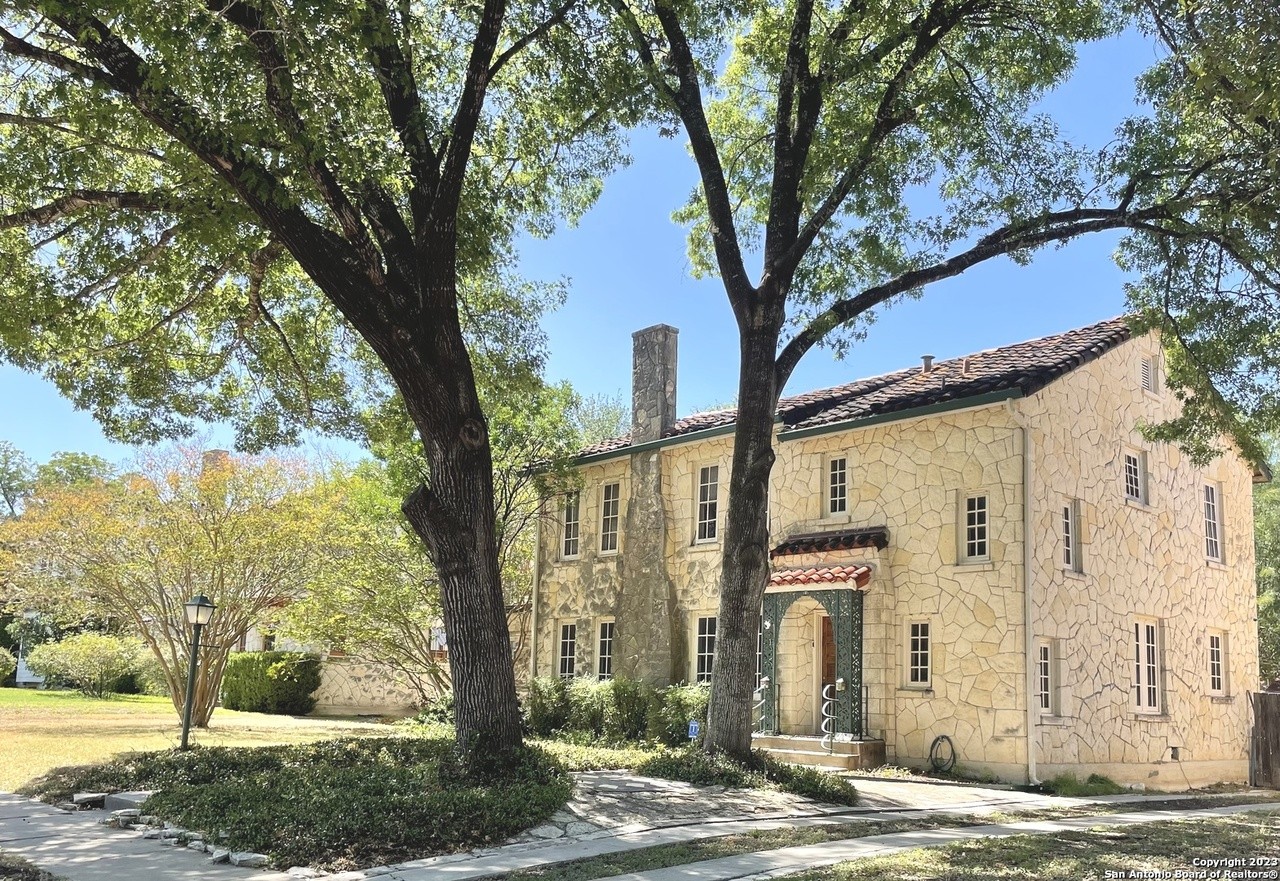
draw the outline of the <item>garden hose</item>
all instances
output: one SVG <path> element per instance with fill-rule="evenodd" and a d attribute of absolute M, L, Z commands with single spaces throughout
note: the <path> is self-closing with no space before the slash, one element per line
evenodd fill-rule
<path fill-rule="evenodd" d="M 949 772 L 956 764 L 956 755 L 953 743 L 949 736 L 944 734 L 936 737 L 932 742 L 929 753 L 929 761 L 932 768 L 940 772 Z"/>

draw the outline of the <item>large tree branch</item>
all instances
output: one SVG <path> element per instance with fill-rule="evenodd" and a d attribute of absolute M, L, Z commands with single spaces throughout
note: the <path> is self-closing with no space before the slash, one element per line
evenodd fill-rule
<path fill-rule="evenodd" d="M 1118 208 L 1081 208 L 1048 213 L 1033 221 L 1010 224 L 992 232 L 967 250 L 934 264 L 909 271 L 834 304 L 807 324 L 779 353 L 776 363 L 777 388 L 783 388 L 801 359 L 810 349 L 834 330 L 894 297 L 937 281 L 955 276 L 978 264 L 994 258 L 1053 242 L 1061 242 L 1092 232 L 1127 228 L 1143 229 L 1160 234 L 1172 234 L 1155 223 L 1170 216 L 1166 207 L 1158 206 L 1135 211 Z"/>
<path fill-rule="evenodd" d="M 535 28 L 518 39 L 495 59 L 489 69 L 489 77 L 491 81 L 497 75 L 501 68 L 532 43 L 543 36 L 558 24 L 563 22 L 573 7 L 577 4 L 578 0 L 565 0 L 550 16 L 538 24 Z"/>
<path fill-rule="evenodd" d="M 170 209 L 174 205 L 168 199 L 169 194 L 161 192 L 107 191 L 85 189 L 72 191 L 46 204 L 0 217 L 0 230 L 46 225 L 91 208 L 100 207 L 121 211 L 158 212 Z"/>
<path fill-rule="evenodd" d="M 688 135 L 701 178 L 707 206 L 710 231 L 720 273 L 739 323 L 745 320 L 748 300 L 756 292 L 747 275 L 735 222 L 732 203 L 716 143 L 710 129 L 703 103 L 698 68 L 677 12 L 667 0 L 655 0 L 655 12 L 668 42 L 670 53 L 670 62 L 679 84 L 672 94 Z"/>
<path fill-rule="evenodd" d="M 813 0 L 797 0 L 785 60 L 778 82 L 778 96 L 775 108 L 773 147 L 773 169 L 764 251 L 766 266 L 772 265 L 779 251 L 788 248 L 794 239 L 801 211 L 800 188 L 804 165 L 800 153 L 806 157 L 812 134 L 811 120 L 816 125 L 814 111 L 821 107 L 821 90 L 813 88 L 815 79 L 810 69 L 809 45 L 813 18 Z M 802 93 L 804 125 L 793 126 L 798 88 Z M 801 151 L 795 150 L 797 137 L 805 142 Z M 812 106 L 816 97 L 819 108 Z"/>

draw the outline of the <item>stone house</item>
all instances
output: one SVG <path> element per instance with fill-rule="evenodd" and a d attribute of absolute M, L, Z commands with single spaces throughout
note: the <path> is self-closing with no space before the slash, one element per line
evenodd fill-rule
<path fill-rule="evenodd" d="M 1163 387 L 1161 347 L 1154 335 L 1133 336 L 1123 318 L 1065 333 L 901 371 L 784 399 L 779 404 L 769 501 L 772 567 L 758 649 L 760 744 L 823 764 L 927 763 L 933 746 L 952 749 L 961 767 L 1016 782 L 1092 772 L 1157 788 L 1246 779 L 1249 691 L 1258 684 L 1251 483 L 1267 476 L 1232 451 L 1199 468 L 1173 446 L 1148 443 L 1137 428 L 1176 415 L 1179 401 Z M 720 546 L 735 413 L 730 409 L 676 418 L 676 329 L 661 324 L 634 334 L 632 433 L 580 452 L 580 490 L 546 500 L 536 565 L 531 657 L 533 675 L 638 677 L 656 684 L 709 681 L 714 671 Z"/>

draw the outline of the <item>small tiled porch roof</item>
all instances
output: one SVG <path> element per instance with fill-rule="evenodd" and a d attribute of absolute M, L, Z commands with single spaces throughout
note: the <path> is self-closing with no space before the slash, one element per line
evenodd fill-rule
<path fill-rule="evenodd" d="M 775 570 L 770 576 L 770 587 L 813 585 L 819 586 L 840 583 L 852 583 L 859 588 L 867 587 L 872 571 L 871 567 L 866 565 L 850 566 L 815 567 L 804 569 L 787 569 Z"/>
<path fill-rule="evenodd" d="M 770 551 L 770 558 L 800 554 L 874 547 L 878 550 L 882 550 L 888 545 L 889 535 L 887 527 L 878 526 L 803 534 L 789 537 Z"/>

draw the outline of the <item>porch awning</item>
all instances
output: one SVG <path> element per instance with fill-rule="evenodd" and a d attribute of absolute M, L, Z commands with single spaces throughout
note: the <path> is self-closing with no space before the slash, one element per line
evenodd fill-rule
<path fill-rule="evenodd" d="M 842 583 L 851 583 L 858 588 L 864 588 L 869 583 L 872 571 L 871 567 L 866 565 L 850 566 L 815 567 L 804 569 L 780 569 L 772 572 L 769 587 L 782 587 L 814 585 L 818 586 Z"/>

